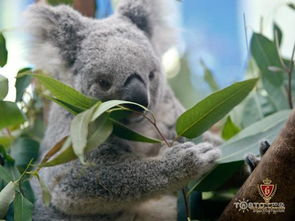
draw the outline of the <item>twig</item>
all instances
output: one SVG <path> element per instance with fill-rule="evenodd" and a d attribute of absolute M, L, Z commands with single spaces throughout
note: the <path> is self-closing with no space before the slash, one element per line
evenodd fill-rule
<path fill-rule="evenodd" d="M 290 108 L 293 109 L 292 93 L 292 74 L 294 67 L 294 58 L 295 48 L 295 44 L 294 44 L 292 53 L 290 67 L 288 73 L 288 99 Z"/>
<path fill-rule="evenodd" d="M 169 144 L 169 143 L 166 138 L 165 138 L 163 134 L 158 127 L 156 122 L 157 122 L 155 117 L 153 113 L 151 112 L 150 112 L 153 119 L 151 119 L 144 114 L 143 115 L 154 127 L 162 139 L 166 144 L 169 148 L 170 147 L 172 146 L 174 141 L 173 140 L 171 144 Z M 182 189 L 182 193 L 184 200 L 185 206 L 185 210 L 186 216 L 188 221 L 190 221 L 190 211 L 188 203 L 188 199 L 184 188 Z"/>
<path fill-rule="evenodd" d="M 12 137 L 12 136 L 11 132 L 9 128 L 5 128 L 5 130 L 8 136 L 11 137 Z"/>
<path fill-rule="evenodd" d="M 243 13 L 243 17 L 244 31 L 246 43 L 246 45 L 248 56 L 249 54 L 249 49 L 248 40 L 247 31 L 246 20 L 245 13 Z"/>
<path fill-rule="evenodd" d="M 185 208 L 186 218 L 187 216 L 188 221 L 190 221 L 190 216 L 191 218 L 190 213 L 190 209 L 189 208 L 187 196 L 184 187 L 182 190 L 182 194 L 184 198 Z"/>
<path fill-rule="evenodd" d="M 153 118 L 153 120 L 146 116 L 146 114 L 143 114 L 144 118 L 146 119 L 153 125 L 157 132 L 168 147 L 172 147 L 171 146 L 167 140 L 164 136 L 162 132 L 160 130 L 157 125 L 156 120 L 153 114 L 151 112 L 151 114 Z"/>

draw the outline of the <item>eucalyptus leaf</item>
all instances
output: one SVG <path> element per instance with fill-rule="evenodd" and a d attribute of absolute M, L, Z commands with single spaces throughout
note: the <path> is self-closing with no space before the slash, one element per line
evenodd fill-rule
<path fill-rule="evenodd" d="M 16 92 L 16 102 L 22 101 L 23 95 L 27 87 L 30 85 L 32 77 L 28 75 L 22 75 L 21 77 L 17 77 L 16 80 L 15 84 Z M 20 70 L 17 75 L 19 75 L 25 73 L 30 73 L 32 69 L 30 68 L 24 68 Z"/>
<path fill-rule="evenodd" d="M 14 200 L 14 217 L 15 221 L 30 221 L 32 220 L 33 204 L 20 193 L 18 191 Z"/>
<path fill-rule="evenodd" d="M 108 137 L 112 134 L 113 129 L 113 125 L 111 121 L 109 121 L 108 116 L 102 116 L 94 122 L 94 124 L 95 128 L 93 133 L 89 136 L 85 150 L 88 151 L 89 151 L 97 147 L 98 147 L 106 141 Z"/>
<path fill-rule="evenodd" d="M 221 119 L 247 96 L 254 87 L 256 85 L 257 79 L 251 79 L 244 81 L 235 83 L 228 87 L 219 91 L 213 93 L 182 114 L 177 120 L 176 125 L 176 129 L 178 136 L 183 136 L 189 138 L 194 138 L 200 135 L 211 127 L 215 123 Z"/>
<path fill-rule="evenodd" d="M 0 100 L 3 100 L 6 96 L 8 92 L 8 79 L 5 77 L 1 75 L 0 76 Z"/>
<path fill-rule="evenodd" d="M 220 89 L 214 77 L 212 72 L 206 65 L 203 61 L 202 59 L 200 62 L 204 70 L 204 79 L 208 84 L 213 92 L 214 91 L 215 91 Z"/>
<path fill-rule="evenodd" d="M 76 115 L 72 121 L 70 130 L 71 138 L 73 145 L 73 149 L 75 153 L 79 158 L 83 163 L 84 161 L 84 157 L 85 149 L 87 145 L 88 129 L 88 125 L 89 125 L 95 111 L 98 106 L 103 105 L 99 102 L 89 109 L 83 112 Z"/>
<path fill-rule="evenodd" d="M 148 109 L 145 107 L 139 104 L 133 102 L 121 100 L 112 100 L 104 102 L 99 106 L 97 107 L 93 114 L 91 121 L 93 121 L 103 114 L 104 113 L 112 108 L 113 108 L 119 105 L 128 104 L 135 105 L 142 108 L 143 109 L 147 111 Z"/>
<path fill-rule="evenodd" d="M 7 169 L 0 165 L 0 179 L 4 180 L 7 184 L 8 183 L 13 180 Z"/>
<path fill-rule="evenodd" d="M 281 65 L 280 59 L 275 43 L 264 36 L 255 32 L 252 36 L 250 46 L 252 55 L 256 63 L 260 70 L 262 78 L 262 82 L 264 87 L 268 94 L 271 100 L 274 104 L 277 110 L 280 110 L 288 108 L 287 97 L 285 92 L 283 86 L 284 77 L 282 72 L 274 72 L 269 70 L 269 66 L 270 67 L 276 66 L 274 67 L 282 68 L 282 63 Z"/>
<path fill-rule="evenodd" d="M 85 110 L 91 107 L 99 101 L 97 100 L 89 97 L 81 93 L 69 86 L 63 83 L 48 76 L 41 74 L 33 74 L 27 73 L 29 74 L 23 74 L 32 76 L 38 79 L 51 93 L 55 98 L 66 103 L 70 104 L 70 105 L 78 107 L 84 110 Z M 18 76 L 20 77 L 23 76 L 23 75 Z"/>
<path fill-rule="evenodd" d="M 240 167 L 243 163 L 245 157 L 247 153 L 259 154 L 259 142 L 266 138 L 270 142 L 272 142 L 278 134 L 287 120 L 289 111 L 282 111 L 278 113 L 264 119 L 250 126 L 243 130 L 234 137 L 220 146 L 222 152 L 222 156 L 217 162 L 216 167 L 210 172 L 206 174 L 198 181 L 194 181 L 191 185 L 191 191 L 195 190 L 200 191 L 213 191 L 217 189 L 225 183 L 234 173 L 238 171 Z"/>
<path fill-rule="evenodd" d="M 241 161 L 237 161 L 226 163 L 221 164 L 212 170 L 212 172 L 204 176 L 198 180 L 191 183 L 190 184 L 190 189 L 189 194 L 193 191 L 200 191 L 204 192 L 209 191 L 215 191 L 219 188 L 229 179 L 233 176 L 235 172 L 236 172 L 241 168 L 244 163 L 244 160 L 239 160 Z"/>
<path fill-rule="evenodd" d="M 21 124 L 22 123 L 25 121 L 25 118 L 23 114 L 15 103 L 7 101 L 0 101 L 0 117 L 1 115 L 0 122 L 0 129 L 7 127 L 9 127 Z"/>
<path fill-rule="evenodd" d="M 41 167 L 48 167 L 55 166 L 61 164 L 66 163 L 75 159 L 77 159 L 77 156 L 74 151 L 72 146 L 72 142 L 70 137 L 69 137 L 63 141 L 63 146 L 60 151 L 55 155 L 57 156 L 53 156 L 53 158 L 46 162 L 39 165 Z M 58 144 L 56 145 L 59 145 L 59 141 Z M 55 148 L 54 146 L 53 148 Z"/>
<path fill-rule="evenodd" d="M 9 206 L 12 202 L 14 199 L 15 195 L 16 183 L 11 181 L 1 190 L 0 195 L 0 219 L 5 217 L 8 210 Z"/>
<path fill-rule="evenodd" d="M 273 33 L 274 39 L 278 42 L 278 46 L 280 46 L 282 42 L 283 34 L 280 28 L 277 23 L 274 22 L 273 27 Z"/>
<path fill-rule="evenodd" d="M 48 99 L 51 100 L 56 103 L 62 107 L 66 110 L 73 114 L 73 115 L 77 115 L 77 114 L 82 112 L 85 110 L 79 107 L 75 106 L 74 106 L 61 100 L 57 99 L 56 98 L 47 96 Z"/>
<path fill-rule="evenodd" d="M 5 66 L 7 62 L 8 52 L 6 46 L 6 41 L 4 36 L 2 32 L 0 32 L 0 67 L 4 67 Z"/>
<path fill-rule="evenodd" d="M 37 173 L 36 175 L 35 175 L 39 183 L 42 193 L 42 199 L 45 206 L 49 206 L 49 205 L 51 201 L 51 195 L 49 190 L 45 183 Z"/>
<path fill-rule="evenodd" d="M 293 3 L 288 3 L 287 6 L 292 9 L 295 10 L 295 4 Z"/>
<path fill-rule="evenodd" d="M 285 122 L 291 112 L 291 110 L 282 110 L 266 117 L 261 120 L 254 123 L 249 126 L 241 131 L 235 136 L 228 141 L 227 143 L 230 143 L 241 139 L 242 138 L 249 136 L 252 136 L 262 132 L 265 132 L 276 126 Z"/>
<path fill-rule="evenodd" d="M 36 141 L 30 138 L 23 137 L 19 137 L 21 138 L 16 139 L 14 143 L 12 144 L 11 149 L 11 155 L 15 160 L 15 165 L 24 169 L 25 169 L 28 163 L 32 160 L 33 160 L 33 162 L 38 158 L 39 152 L 39 142 Z"/>
<path fill-rule="evenodd" d="M 68 136 L 65 137 L 54 145 L 55 146 L 51 148 L 44 156 L 41 161 L 41 164 L 45 163 L 55 154 L 62 149 L 62 148 L 64 144 L 68 138 Z"/>
<path fill-rule="evenodd" d="M 259 99 L 260 94 L 255 91 L 252 91 L 248 97 L 244 100 L 242 107 L 243 108 L 238 111 L 240 111 L 241 121 L 240 127 L 244 128 L 264 118 L 264 113 L 262 109 L 262 104 Z"/>
<path fill-rule="evenodd" d="M 222 137 L 224 140 L 228 140 L 229 139 L 235 135 L 240 132 L 241 129 L 236 125 L 235 124 L 232 120 L 230 116 L 228 116 L 225 123 L 223 128 L 222 131 Z"/>
<path fill-rule="evenodd" d="M 140 142 L 153 143 L 161 143 L 161 140 L 156 139 L 147 137 L 127 127 L 123 124 L 113 119 L 109 119 L 113 122 L 114 129 L 113 130 L 113 134 L 123 139 Z"/>

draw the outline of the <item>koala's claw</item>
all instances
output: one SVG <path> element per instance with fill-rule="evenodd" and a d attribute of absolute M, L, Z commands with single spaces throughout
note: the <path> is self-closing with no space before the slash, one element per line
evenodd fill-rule
<path fill-rule="evenodd" d="M 260 159 L 253 154 L 248 154 L 245 159 L 246 163 L 247 164 L 249 168 L 251 173 L 252 173 L 258 164 L 260 160 Z"/>
<path fill-rule="evenodd" d="M 188 164 L 188 170 L 190 170 L 199 176 L 200 176 L 208 171 L 215 165 L 215 161 L 219 158 L 221 154 L 219 148 L 214 147 L 213 145 L 207 142 L 203 142 L 205 143 L 196 144 L 198 145 L 191 143 L 190 147 L 185 149 L 184 155 L 184 159 Z"/>
<path fill-rule="evenodd" d="M 252 173 L 260 161 L 262 156 L 264 155 L 269 148 L 270 147 L 270 143 L 266 140 L 264 140 L 260 142 L 259 147 L 260 156 L 256 156 L 253 154 L 251 154 L 251 153 L 246 156 L 245 161 L 249 168 L 250 172 L 251 173 Z"/>
<path fill-rule="evenodd" d="M 260 156 L 263 156 L 269 148 L 270 147 L 270 143 L 266 140 L 262 140 L 264 141 L 260 142 L 260 147 L 259 148 L 260 152 Z"/>

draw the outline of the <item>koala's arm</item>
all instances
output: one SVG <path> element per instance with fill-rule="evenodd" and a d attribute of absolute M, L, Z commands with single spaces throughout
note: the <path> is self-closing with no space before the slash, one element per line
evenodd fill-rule
<path fill-rule="evenodd" d="M 66 214 L 78 215 L 85 214 L 109 213 L 123 210 L 139 202 L 160 194 L 177 190 L 187 184 L 189 180 L 199 177 L 213 167 L 215 161 L 219 156 L 219 150 L 206 143 L 196 145 L 192 143 L 179 144 L 169 149 L 165 149 L 162 155 L 156 158 L 148 159 L 143 159 L 128 151 L 128 148 L 123 146 L 119 147 L 105 146 L 90 154 L 88 160 L 94 165 L 88 166 L 82 166 L 79 162 L 75 162 L 67 172 L 59 181 L 52 191 L 52 205 L 61 211 Z"/>

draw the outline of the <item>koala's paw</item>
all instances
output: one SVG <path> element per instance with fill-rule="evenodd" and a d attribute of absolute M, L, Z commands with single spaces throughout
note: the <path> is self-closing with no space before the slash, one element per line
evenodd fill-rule
<path fill-rule="evenodd" d="M 182 166 L 184 171 L 182 172 L 187 172 L 188 175 L 194 177 L 198 177 L 209 171 L 215 164 L 215 161 L 219 158 L 221 153 L 219 149 L 215 147 L 211 144 L 206 142 L 198 144 L 196 144 L 189 142 L 184 143 L 175 145 L 171 148 L 170 157 L 178 162 L 180 167 Z"/>
<path fill-rule="evenodd" d="M 249 172 L 252 173 L 260 161 L 263 156 L 269 148 L 270 146 L 269 142 L 266 140 L 262 140 L 264 141 L 260 142 L 259 149 L 260 155 L 258 156 L 253 155 L 255 154 L 251 154 L 251 153 L 246 156 L 245 161 L 249 169 Z"/>

